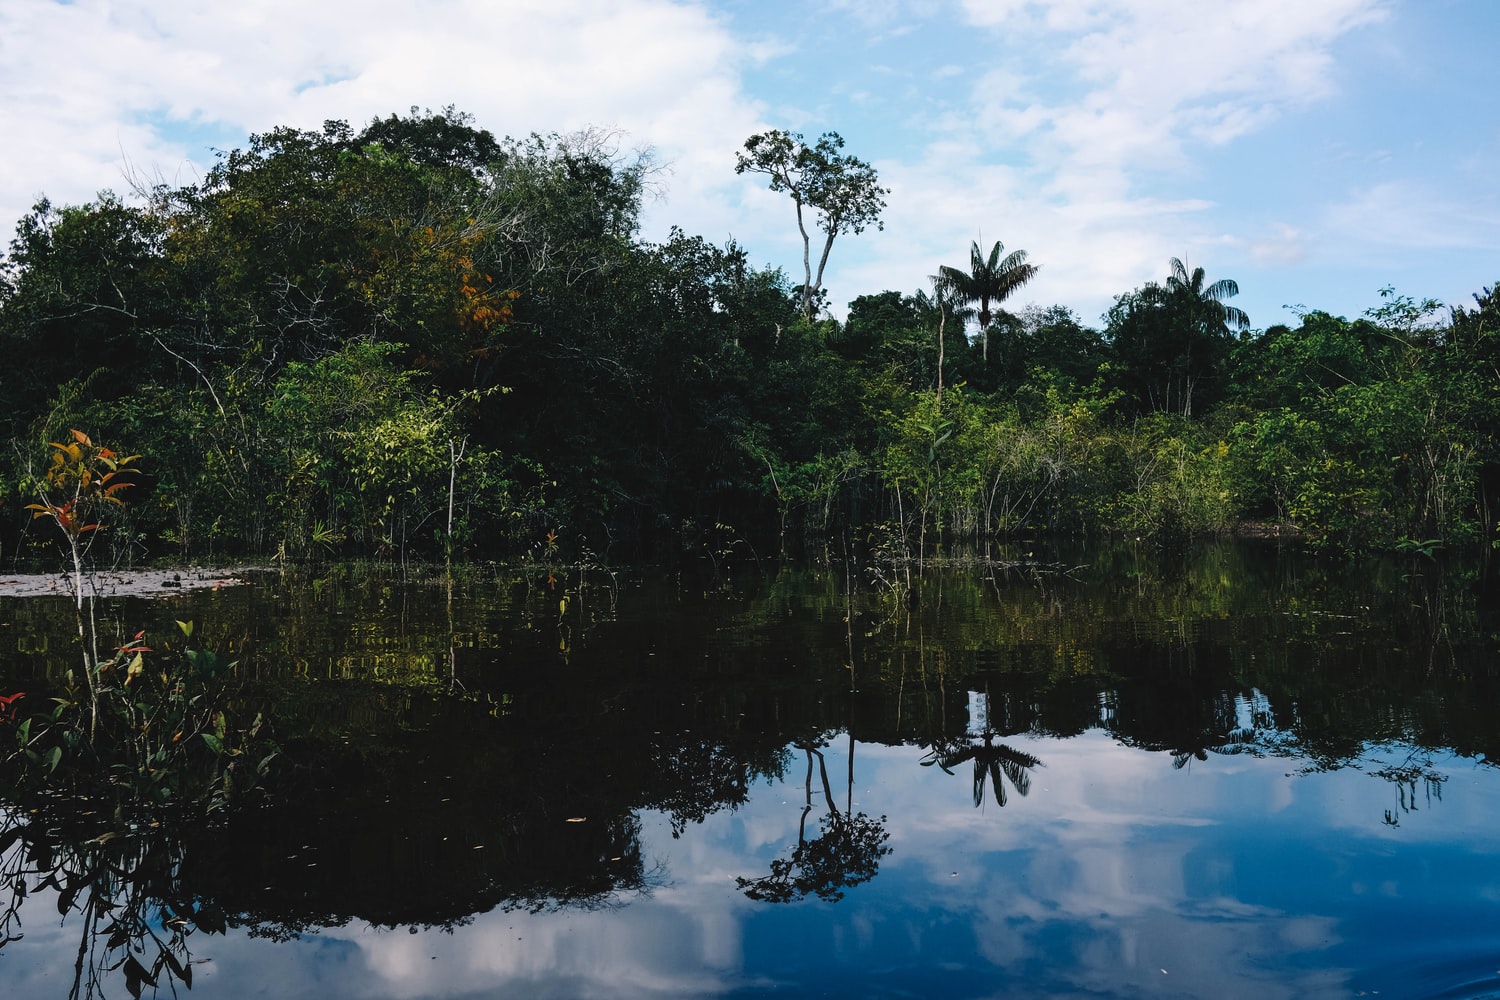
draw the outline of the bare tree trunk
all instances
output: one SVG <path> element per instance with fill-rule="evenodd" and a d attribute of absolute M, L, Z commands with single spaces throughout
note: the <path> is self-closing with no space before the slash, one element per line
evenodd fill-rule
<path fill-rule="evenodd" d="M 450 480 L 448 494 L 447 516 L 445 542 L 446 563 L 451 567 L 453 544 L 453 532 L 454 506 L 456 487 L 456 472 L 466 450 L 467 440 L 467 435 L 456 444 L 451 436 L 449 441 L 450 453 Z"/>
<path fill-rule="evenodd" d="M 810 238 L 805 226 L 800 198 L 794 197 L 799 230 L 804 246 L 804 266 L 805 278 L 802 297 L 802 312 L 805 320 L 811 320 L 813 293 L 813 281 L 810 256 Z M 824 260 L 826 261 L 827 253 L 825 249 Z"/>
<path fill-rule="evenodd" d="M 938 335 L 938 355 L 936 401 L 940 405 L 942 400 L 943 386 L 944 344 L 944 332 L 946 316 L 946 308 L 939 304 L 940 321 Z"/>

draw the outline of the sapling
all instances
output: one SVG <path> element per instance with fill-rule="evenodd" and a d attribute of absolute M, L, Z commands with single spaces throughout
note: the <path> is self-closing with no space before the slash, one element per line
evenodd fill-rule
<path fill-rule="evenodd" d="M 101 528 L 103 515 L 111 507 L 123 507 L 123 501 L 118 494 L 133 485 L 131 464 L 142 456 L 134 455 L 122 457 L 109 448 L 95 445 L 86 433 L 73 428 L 71 442 L 64 444 L 52 442 L 53 454 L 43 482 L 38 489 L 40 503 L 26 505 L 36 519 L 49 517 L 61 531 L 72 570 L 66 574 L 74 602 L 84 665 L 84 677 L 90 700 L 90 741 L 94 736 L 97 714 L 97 693 L 96 676 L 99 669 L 97 630 L 91 601 L 86 602 L 84 563 L 95 532 Z M 85 624 L 85 603 L 88 607 L 88 620 Z"/>

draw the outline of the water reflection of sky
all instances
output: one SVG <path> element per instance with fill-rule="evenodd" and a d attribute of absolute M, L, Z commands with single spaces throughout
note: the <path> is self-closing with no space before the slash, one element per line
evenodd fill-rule
<path fill-rule="evenodd" d="M 1438 756 L 1430 765 L 1447 778 L 1430 800 L 1421 781 L 1403 805 L 1393 784 L 1369 773 L 1406 750 L 1376 747 L 1365 769 L 1304 773 L 1302 759 L 1213 754 L 1174 769 L 1172 754 L 1124 747 L 1097 730 L 1069 740 L 1004 737 L 1006 745 L 1039 758 L 1028 795 L 974 807 L 970 768 L 921 767 L 922 747 L 857 745 L 851 789 L 845 736 L 822 748 L 837 805 L 885 819 L 891 850 L 873 881 L 851 887 L 842 902 L 759 903 L 745 897 L 734 879 L 758 876 L 796 844 L 804 802 L 805 757 L 798 750 L 784 782 L 757 784 L 743 809 L 718 813 L 674 839 L 665 816 L 644 816 L 642 857 L 661 866 L 661 885 L 606 910 L 540 913 L 489 911 L 448 932 L 340 927 L 284 945 L 245 936 L 195 937 L 195 996 L 312 998 L 753 996 L 768 993 L 834 996 L 1226 996 L 1283 997 L 1427 994 L 1466 984 L 1472 996 L 1500 970 L 1500 860 L 1495 773 L 1466 759 Z M 37 918 L 24 949 L 3 954 L 9 985 L 33 997 L 58 994 L 70 931 Z M 825 809 L 821 785 L 815 778 L 810 832 Z"/>

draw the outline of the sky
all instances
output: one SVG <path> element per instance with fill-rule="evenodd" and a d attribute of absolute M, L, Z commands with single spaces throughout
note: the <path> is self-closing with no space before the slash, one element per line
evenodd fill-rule
<path fill-rule="evenodd" d="M 1171 257 L 1239 284 L 1238 305 L 1258 328 L 1294 320 L 1298 307 L 1354 317 L 1380 303 L 1382 290 L 1459 305 L 1500 280 L 1500 64 L 1498 0 L 1220 0 L 1200 6 L 1165 0 L 518 0 L 236 0 L 5 0 L 0 5 L 0 230 L 8 237 L 38 197 L 78 205 L 106 188 L 126 195 L 134 181 L 193 184 L 221 151 L 279 125 L 316 128 L 329 118 L 359 124 L 411 108 L 456 107 L 499 136 L 609 129 L 626 158 L 648 149 L 659 165 L 641 236 L 663 240 L 674 225 L 719 245 L 735 239 L 757 264 L 782 267 L 800 282 L 801 250 L 791 202 L 733 167 L 745 138 L 770 128 L 843 135 L 847 152 L 873 164 L 888 192 L 883 229 L 838 238 L 824 279 L 836 316 L 859 294 L 925 288 L 939 265 L 967 265 L 971 242 L 1025 251 L 1041 272 L 1006 304 L 1064 305 L 1095 326 L 1115 296 L 1167 276 Z"/>

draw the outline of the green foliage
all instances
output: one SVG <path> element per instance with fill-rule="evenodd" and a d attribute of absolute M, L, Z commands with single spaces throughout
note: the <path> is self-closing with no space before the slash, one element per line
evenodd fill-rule
<path fill-rule="evenodd" d="M 1118 297 L 1107 316 L 1107 332 L 1119 364 L 1120 387 L 1129 395 L 1137 412 L 1169 412 L 1189 417 L 1212 406 L 1223 394 L 1222 368 L 1233 346 L 1230 332 L 1248 329 L 1248 316 L 1223 301 L 1238 294 L 1237 283 L 1225 278 L 1208 286 L 1201 266 L 1190 273 L 1179 259 L 1171 258 L 1172 272 L 1164 285 L 1149 283 L 1141 290 Z"/>
<path fill-rule="evenodd" d="M 237 666 L 208 649 L 191 647 L 192 622 L 177 622 L 184 644 L 152 650 L 142 631 L 100 666 L 88 699 L 71 684 L 54 693 L 38 687 L 0 700 L 0 793 L 6 804 L 0 830 L 3 885 L 11 894 L 0 915 L 0 945 L 19 939 L 20 908 L 32 890 L 55 889 L 58 914 L 79 917 L 87 944 L 74 965 L 74 995 L 102 995 L 102 982 L 118 974 L 132 996 L 141 996 L 145 987 L 191 988 L 193 976 L 187 941 L 196 930 L 223 932 L 226 920 L 217 905 L 182 889 L 183 839 L 210 830 L 222 837 L 226 815 L 260 799 L 279 755 L 262 715 L 248 707 L 234 675 Z"/>
<path fill-rule="evenodd" d="M 814 303 L 822 289 L 823 274 L 835 238 L 846 233 L 858 234 L 871 224 L 883 230 L 879 217 L 889 190 L 879 186 L 877 172 L 868 163 L 841 152 L 845 140 L 836 132 L 825 133 L 810 147 L 801 134 L 775 130 L 750 136 L 737 156 L 736 173 L 750 172 L 767 176 L 772 191 L 789 193 L 794 203 L 798 226 L 804 248 L 803 258 L 805 279 L 800 291 L 803 319 L 812 320 Z M 816 226 L 826 235 L 815 273 L 811 261 L 811 241 L 804 216 L 804 208 L 816 213 Z"/>
<path fill-rule="evenodd" d="M 66 672 L 61 691 L 36 690 L 8 695 L 0 721 L 0 787 L 10 802 L 68 798 L 108 805 L 117 825 L 149 821 L 162 810 L 207 814 L 226 808 L 240 791 L 253 787 L 264 776 L 276 752 L 263 743 L 261 715 L 239 730 L 230 728 L 229 713 L 243 711 L 230 687 L 235 665 L 202 647 L 165 648 L 171 658 L 161 663 L 141 631 L 106 658 L 99 655 L 100 636 L 86 572 L 91 572 L 84 540 L 102 527 L 95 518 L 106 508 L 121 507 L 137 455 L 123 457 L 75 429 L 67 443 L 55 443 L 39 502 L 28 507 L 57 526 L 71 561 L 69 580 L 75 604 L 82 670 Z M 195 631 L 191 622 L 177 622 L 185 642 Z M 31 714 L 22 717 L 15 704 L 19 698 Z M 248 751 L 252 764 L 239 766 Z"/>
<path fill-rule="evenodd" d="M 1226 369 L 1231 373 L 1234 429 L 1224 437 L 1230 445 L 1228 481 L 1237 512 L 1291 523 L 1316 546 L 1391 548 L 1410 539 L 1445 538 L 1456 542 L 1480 538 L 1494 507 L 1483 489 L 1493 424 L 1475 416 L 1495 394 L 1481 383 L 1463 349 L 1434 325 L 1431 303 L 1419 303 L 1384 289 L 1384 304 L 1354 322 L 1314 311 L 1304 313 L 1298 328 L 1276 327 L 1235 345 Z"/>
<path fill-rule="evenodd" d="M 106 193 L 81 207 L 37 203 L 0 264 L 0 415 L 17 447 L 0 455 L 0 541 L 19 552 L 42 537 L 16 533 L 42 479 L 29 447 L 84 425 L 108 440 L 131 440 L 154 458 L 136 504 L 112 517 L 110 561 L 148 557 L 513 554 L 559 525 L 572 546 L 648 554 L 655 543 L 728 525 L 746 543 L 880 527 L 926 547 L 927 534 L 984 538 L 1015 532 L 1120 532 L 1156 536 L 1229 530 L 1237 518 L 1285 523 L 1319 545 L 1386 548 L 1440 537 L 1446 545 L 1500 540 L 1500 329 L 1494 288 L 1445 318 L 1435 303 L 1381 290 L 1381 303 L 1353 321 L 1306 309 L 1298 324 L 1254 333 L 1230 302 L 1238 287 L 1173 259 L 1166 279 L 1120 295 L 1096 332 L 1062 306 L 1000 307 L 1036 268 L 997 243 L 925 290 L 855 296 L 844 324 L 824 315 L 823 269 L 835 237 L 878 225 L 888 192 L 833 132 L 812 143 L 782 130 L 750 137 L 736 165 L 792 197 L 805 247 L 802 286 L 752 263 L 750 250 L 674 231 L 660 244 L 640 240 L 637 223 L 656 168 L 609 131 L 499 139 L 456 110 L 412 110 L 355 127 L 333 120 L 317 130 L 274 128 L 225 153 L 199 184 L 146 191 L 137 206 Z M 977 310 L 981 335 L 970 342 L 964 326 Z M 824 233 L 816 270 L 810 230 Z"/>
<path fill-rule="evenodd" d="M 1202 429 L 1180 420 L 1161 415 L 1138 422 L 1122 442 L 1134 483 L 1116 502 L 1110 519 L 1123 531 L 1159 538 L 1223 533 L 1231 527 L 1237 512 L 1232 484 L 1229 444 L 1221 440 L 1206 440 Z"/>
<path fill-rule="evenodd" d="M 7 361 L 0 369 L 0 426 L 10 438 L 29 437 L 30 425 L 51 408 L 56 388 L 89 372 L 108 371 L 111 378 L 95 382 L 91 391 L 108 399 L 119 399 L 140 382 L 161 372 L 163 355 L 148 349 L 150 330 L 170 325 L 181 298 L 174 273 L 161 254 L 167 221 L 151 207 L 130 207 L 107 191 L 89 205 L 60 207 L 42 199 L 20 223 L 7 258 L 0 258 L 0 353 Z M 45 430 L 53 439 L 68 426 L 65 414 Z"/>
<path fill-rule="evenodd" d="M 987 258 L 983 255 L 977 241 L 971 246 L 971 263 L 968 271 L 944 265 L 939 268 L 938 281 L 964 303 L 979 305 L 976 315 L 980 327 L 983 359 L 988 360 L 989 328 L 993 315 L 990 309 L 991 302 L 999 304 L 1034 277 L 1040 269 L 1027 261 L 1025 251 L 1017 250 L 1002 258 L 1003 244 L 996 240 Z"/>
<path fill-rule="evenodd" d="M 97 667 L 93 703 L 75 686 L 66 686 L 52 698 L 29 692 L 24 701 L 34 712 L 8 723 L 10 746 L 1 765 L 12 801 L 44 794 L 94 802 L 118 823 L 147 822 L 171 814 L 205 815 L 225 810 L 262 785 L 278 752 L 268 733 L 263 716 L 242 703 L 235 665 L 210 649 L 188 647 L 192 623 L 179 623 L 184 642 L 153 649 L 140 632 Z"/>

